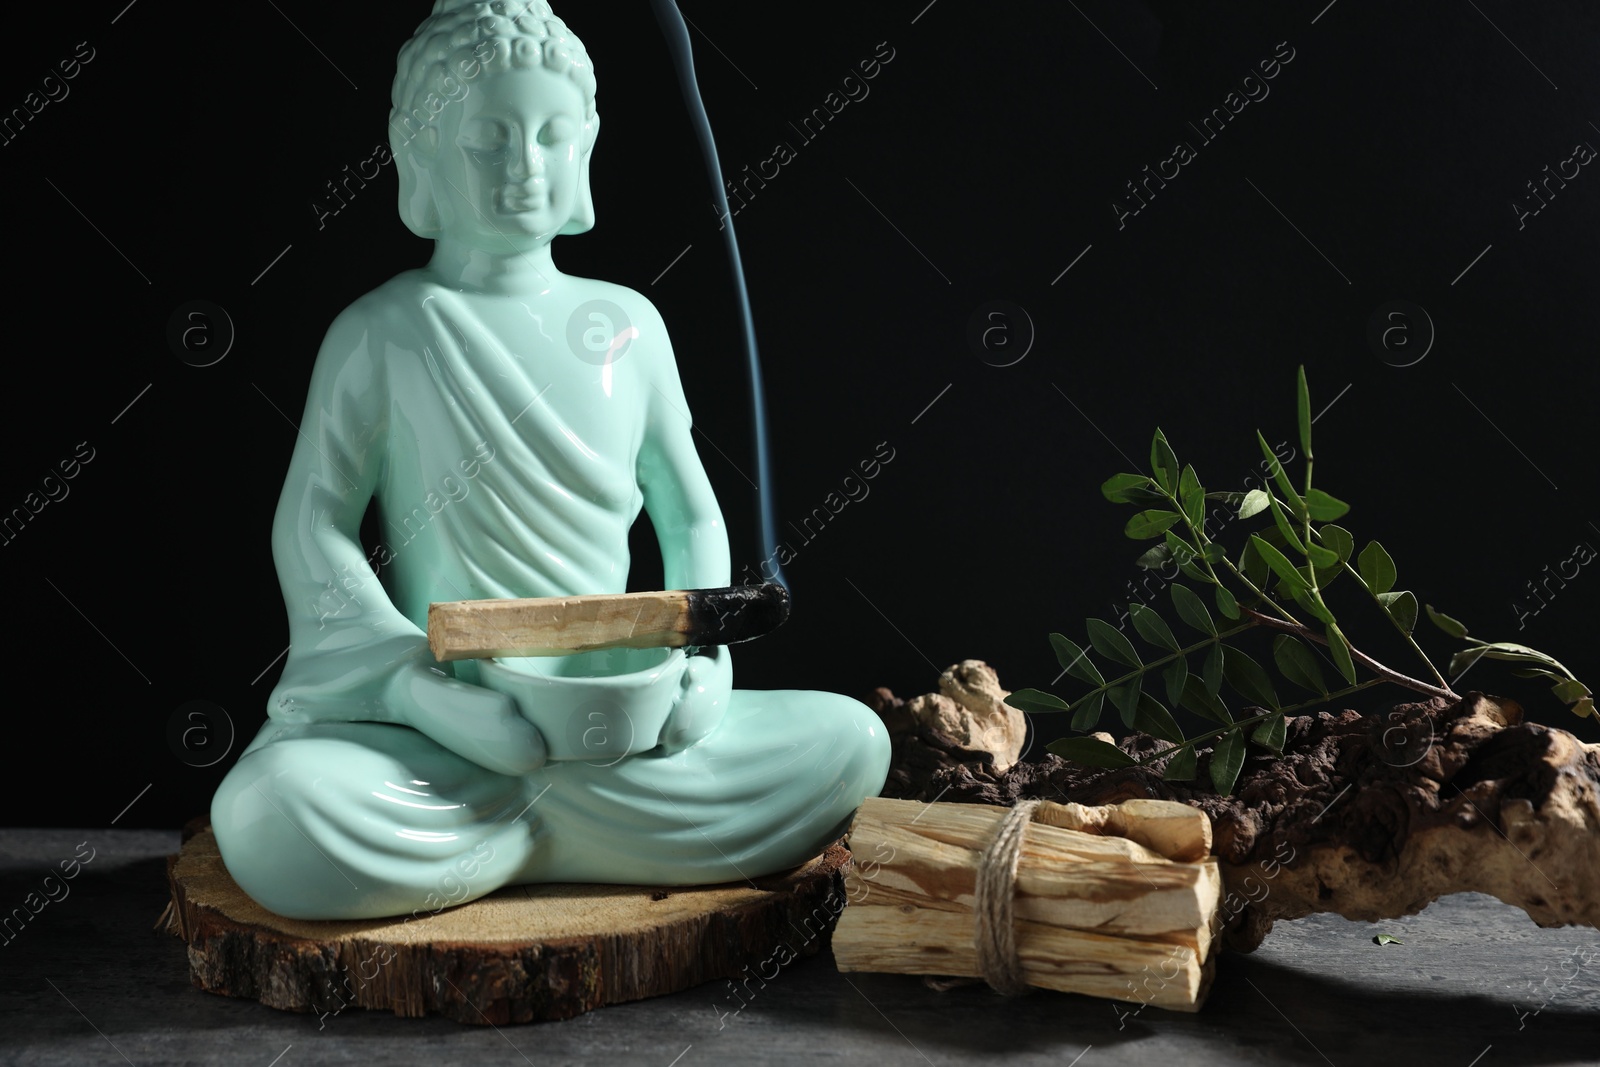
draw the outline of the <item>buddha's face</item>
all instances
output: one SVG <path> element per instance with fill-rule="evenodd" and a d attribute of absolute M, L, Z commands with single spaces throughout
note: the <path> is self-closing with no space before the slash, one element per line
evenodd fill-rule
<path fill-rule="evenodd" d="M 443 234 L 472 247 L 496 253 L 550 241 L 572 216 L 578 205 L 585 136 L 583 94 L 570 78 L 541 68 L 498 71 L 479 80 L 463 98 L 446 106 L 437 118 L 439 142 L 428 167 Z"/>

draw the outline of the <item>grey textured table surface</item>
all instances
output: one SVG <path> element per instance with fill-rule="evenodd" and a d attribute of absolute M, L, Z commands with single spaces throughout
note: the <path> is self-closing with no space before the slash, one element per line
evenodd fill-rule
<path fill-rule="evenodd" d="M 179 844 L 176 831 L 0 831 L 0 916 L 40 889 L 44 875 L 86 839 L 96 854 L 67 888 L 0 947 L 0 1064 L 238 1064 L 279 1067 L 313 1064 L 610 1064 L 687 1067 L 715 1064 L 869 1063 L 877 1067 L 979 1063 L 1096 1067 L 1118 1064 L 1386 1064 L 1497 1067 L 1508 1064 L 1600 1064 L 1600 931 L 1584 928 L 1540 930 L 1519 911 L 1475 894 L 1447 898 L 1414 917 L 1374 926 L 1324 916 L 1278 926 L 1256 954 L 1222 956 L 1210 1000 L 1199 1014 L 1187 1015 L 1047 992 L 1007 1001 L 979 987 L 937 994 L 907 976 L 838 974 L 828 954 L 792 963 L 744 1003 L 719 982 L 667 997 L 608 1008 L 565 1022 L 492 1029 L 355 1011 L 320 1020 L 204 993 L 190 986 L 181 941 L 151 929 L 166 900 L 163 857 Z M 1404 945 L 1374 945 L 1379 930 L 1399 937 Z"/>

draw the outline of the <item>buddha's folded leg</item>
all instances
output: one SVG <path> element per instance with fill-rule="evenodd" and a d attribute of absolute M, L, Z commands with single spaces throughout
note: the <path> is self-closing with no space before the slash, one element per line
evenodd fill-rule
<path fill-rule="evenodd" d="M 862 703 L 836 694 L 794 690 L 768 691 L 734 690 L 722 725 L 700 744 L 670 756 L 654 752 L 613 763 L 553 762 L 529 778 L 544 782 L 534 807 L 541 829 L 539 845 L 516 880 L 530 882 L 585 881 L 688 885 L 750 878 L 797 866 L 843 834 L 860 801 L 881 791 L 890 761 L 890 744 L 879 718 Z"/>
<path fill-rule="evenodd" d="M 525 777 L 502 777 L 456 756 L 414 730 L 368 722 L 265 727 L 272 739 L 254 743 L 223 781 L 212 804 L 212 822 L 225 863 L 240 887 L 269 909 L 299 918 L 362 918 L 434 912 L 517 882 L 581 881 L 689 885 L 756 877 L 803 863 L 843 833 L 860 800 L 880 792 L 889 766 L 889 741 L 876 715 L 858 701 L 826 692 L 735 690 L 722 725 L 702 743 L 670 756 L 656 752 L 607 763 L 554 762 Z"/>
<path fill-rule="evenodd" d="M 433 912 L 483 895 L 513 881 L 533 850 L 537 822 L 528 809 L 530 780 L 496 774 L 460 758 L 413 729 L 373 723 L 329 723 L 286 726 L 269 722 L 260 738 L 226 776 L 213 801 L 211 817 L 222 858 L 237 883 L 256 901 L 279 914 L 295 918 L 347 919 Z"/>

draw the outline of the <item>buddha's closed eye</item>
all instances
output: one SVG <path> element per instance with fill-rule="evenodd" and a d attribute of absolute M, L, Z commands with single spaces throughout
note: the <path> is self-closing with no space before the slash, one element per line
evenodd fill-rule
<path fill-rule="evenodd" d="M 508 139 L 504 130 L 486 127 L 463 135 L 457 140 L 457 144 L 471 155 L 475 162 L 481 165 L 493 165 L 502 161 L 507 147 Z"/>
<path fill-rule="evenodd" d="M 503 162 L 510 147 L 511 137 L 509 129 L 501 123 L 485 123 L 463 133 L 458 139 L 457 144 L 471 154 L 475 161 L 481 165 L 493 165 Z M 578 124 L 564 116 L 558 116 L 541 125 L 536 140 L 541 147 L 551 148 L 573 145 L 578 133 Z"/>
<path fill-rule="evenodd" d="M 577 125 L 568 118 L 559 116 L 549 121 L 541 128 L 538 139 L 540 144 L 547 146 L 553 146 L 574 140 L 577 134 Z"/>

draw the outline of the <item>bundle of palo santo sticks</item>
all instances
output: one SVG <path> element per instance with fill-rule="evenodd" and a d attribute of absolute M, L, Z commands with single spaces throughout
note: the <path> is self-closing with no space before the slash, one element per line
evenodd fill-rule
<path fill-rule="evenodd" d="M 1140 799 L 1101 807 L 1041 802 L 1024 814 L 995 806 L 871 798 L 861 806 L 849 834 L 854 867 L 846 873 L 847 904 L 832 939 L 839 970 L 982 978 L 1004 992 L 1016 991 L 995 977 L 996 968 L 1031 986 L 1191 1011 L 1198 1009 L 1210 987 L 1221 884 L 1217 861 L 1211 857 L 1211 824 L 1205 813 L 1181 803 Z M 998 859 L 994 845 L 1009 816 L 1013 852 Z M 995 911 L 995 885 L 1005 897 Z M 991 928 L 1009 921 L 1010 931 Z"/>

